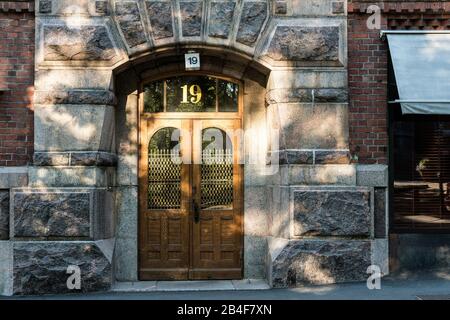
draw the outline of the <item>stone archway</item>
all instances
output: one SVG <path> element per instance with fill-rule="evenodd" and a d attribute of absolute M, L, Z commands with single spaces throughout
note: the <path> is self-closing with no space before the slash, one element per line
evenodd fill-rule
<path fill-rule="evenodd" d="M 117 102 L 116 109 L 116 141 L 118 160 L 117 174 L 116 205 L 117 225 L 115 259 L 115 276 L 118 281 L 137 281 L 138 245 L 137 241 L 138 227 L 137 215 L 138 209 L 137 194 L 138 168 L 138 94 L 142 80 L 157 78 L 164 74 L 175 74 L 184 72 L 184 56 L 178 53 L 184 49 L 178 48 L 166 48 L 164 56 L 151 54 L 139 58 L 128 64 L 127 68 L 121 67 L 116 70 L 114 85 L 116 89 Z M 230 77 L 236 80 L 240 80 L 244 85 L 244 130 L 265 130 L 265 100 L 266 86 L 269 70 L 263 66 L 257 65 L 247 57 L 229 50 L 225 52 L 214 48 L 204 46 L 195 48 L 201 54 L 202 64 L 201 73 L 205 74 Z M 253 176 L 253 181 L 249 180 L 245 185 L 244 218 L 244 257 L 244 278 L 266 278 L 265 257 L 267 253 L 267 216 L 263 211 L 263 200 L 266 194 L 264 177 L 260 177 L 256 183 L 256 165 L 245 164 L 243 169 Z M 260 221 L 260 225 L 253 224 L 256 220 Z M 260 159 L 260 163 L 265 163 L 264 159 Z"/>

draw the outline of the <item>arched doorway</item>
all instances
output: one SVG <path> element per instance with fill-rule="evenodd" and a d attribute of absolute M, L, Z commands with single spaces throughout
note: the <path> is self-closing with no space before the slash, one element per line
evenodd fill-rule
<path fill-rule="evenodd" d="M 200 73 L 182 73 L 176 75 L 144 82 L 141 87 L 139 98 L 140 112 L 139 190 L 139 280 L 168 279 L 242 279 L 243 261 L 243 172 L 241 160 L 242 97 L 243 83 L 234 80 Z"/>

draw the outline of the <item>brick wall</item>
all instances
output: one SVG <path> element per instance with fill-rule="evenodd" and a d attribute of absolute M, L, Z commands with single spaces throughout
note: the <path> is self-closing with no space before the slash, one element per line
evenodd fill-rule
<path fill-rule="evenodd" d="M 387 164 L 388 139 L 387 114 L 387 84 L 388 48 L 386 40 L 380 39 L 380 30 L 370 30 L 366 24 L 370 14 L 366 13 L 368 6 L 375 4 L 381 8 L 381 29 L 395 29 L 402 30 L 423 29 L 427 30 L 444 29 L 450 29 L 450 2 L 441 0 L 415 1 L 411 0 L 407 1 L 389 0 L 382 1 L 362 0 L 348 0 L 348 39 L 349 61 L 349 104 L 350 147 L 352 154 L 358 156 L 357 162 L 367 164 L 378 163 Z"/>
<path fill-rule="evenodd" d="M 366 23 L 370 15 L 363 12 L 353 12 L 349 6 L 348 24 L 349 92 L 349 110 L 350 148 L 352 155 L 358 157 L 357 163 L 371 164 L 376 163 L 387 164 L 387 149 L 388 143 L 387 120 L 387 43 L 380 39 L 380 30 L 370 30 Z M 382 18 L 382 29 L 386 24 L 386 19 Z"/>
<path fill-rule="evenodd" d="M 34 74 L 34 2 L 22 1 L 0 1 L 0 92 L 0 128 L 0 166 L 17 166 L 26 165 L 31 162 L 33 153 L 33 107 L 32 103 Z"/>

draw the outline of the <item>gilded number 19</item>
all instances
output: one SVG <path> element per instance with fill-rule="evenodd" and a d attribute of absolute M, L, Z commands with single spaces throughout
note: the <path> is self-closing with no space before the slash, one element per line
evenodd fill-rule
<path fill-rule="evenodd" d="M 181 103 L 190 103 L 188 102 L 195 104 L 199 103 L 202 97 L 202 93 L 201 89 L 199 85 L 191 85 L 189 88 L 188 85 L 185 85 L 181 87 L 183 91 L 182 99 Z M 188 99 L 188 92 L 191 96 L 189 100 Z"/>

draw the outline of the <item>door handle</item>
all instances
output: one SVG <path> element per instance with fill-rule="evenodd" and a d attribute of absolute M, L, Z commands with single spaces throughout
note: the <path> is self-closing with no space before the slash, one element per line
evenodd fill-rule
<path fill-rule="evenodd" d="M 194 216 L 194 222 L 197 223 L 199 222 L 200 218 L 200 210 L 199 206 L 197 202 L 197 194 L 196 196 L 197 191 L 196 186 L 193 186 L 192 191 L 192 208 Z"/>
<path fill-rule="evenodd" d="M 196 200 L 194 199 L 192 199 L 192 208 L 194 215 L 194 222 L 197 223 L 199 222 L 200 216 L 200 209 L 198 205 Z"/>

